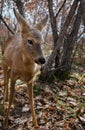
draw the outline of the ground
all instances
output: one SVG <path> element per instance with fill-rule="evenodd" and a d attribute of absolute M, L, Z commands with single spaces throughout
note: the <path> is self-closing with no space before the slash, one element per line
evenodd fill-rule
<path fill-rule="evenodd" d="M 48 129 L 49 130 L 85 130 L 85 75 L 84 68 L 80 67 L 78 68 L 74 68 L 78 70 L 79 71 L 73 71 L 69 80 L 61 81 L 60 81 L 57 79 L 51 83 L 43 83 L 39 81 L 40 80 L 35 81 L 34 90 L 35 112 L 36 110 L 37 119 L 40 126 L 44 130 Z M 9 125 L 7 130 L 34 130 L 32 123 L 32 118 L 29 103 L 29 97 L 27 94 L 27 86 L 23 83 L 20 81 L 18 81 L 16 87 L 16 91 L 13 105 L 12 106 L 10 112 L 9 121 Z M 0 130 L 4 130 L 2 129 L 3 113 L 2 107 L 3 97 L 3 71 L 0 72 L 2 72 L 0 78 L 1 78 L 0 83 Z"/>

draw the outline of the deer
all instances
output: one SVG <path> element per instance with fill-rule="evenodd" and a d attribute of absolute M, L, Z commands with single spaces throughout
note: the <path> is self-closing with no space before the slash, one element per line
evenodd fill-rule
<path fill-rule="evenodd" d="M 4 103 L 7 99 L 9 103 L 5 115 L 3 122 L 3 127 L 6 128 L 8 127 L 8 119 L 10 111 L 11 106 L 13 102 L 15 90 L 15 84 L 17 80 L 17 79 L 21 79 L 23 81 L 27 84 L 28 93 L 29 97 L 29 101 L 32 115 L 32 119 L 34 127 L 37 128 L 39 127 L 36 116 L 34 108 L 34 104 L 33 89 L 34 80 L 33 80 L 36 73 L 36 65 L 42 66 L 45 62 L 45 59 L 42 51 L 41 46 L 44 42 L 43 36 L 42 35 L 42 31 L 44 27 L 45 27 L 47 22 L 48 17 L 47 14 L 45 18 L 44 18 L 39 22 L 35 25 L 29 24 L 23 16 L 14 8 L 14 13 L 16 18 L 18 22 L 20 27 L 20 31 L 17 32 L 10 38 L 4 43 L 3 56 L 3 64 L 2 62 L 4 74 L 4 84 L 5 82 L 4 89 Z M 8 87 L 9 77 L 10 79 L 10 93 L 8 97 Z"/>

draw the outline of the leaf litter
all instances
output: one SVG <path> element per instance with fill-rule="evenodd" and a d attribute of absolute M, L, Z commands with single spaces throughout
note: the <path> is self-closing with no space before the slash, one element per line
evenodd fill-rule
<path fill-rule="evenodd" d="M 40 83 L 40 81 L 37 81 L 35 82 L 34 93 L 35 109 L 37 117 L 38 122 L 40 126 L 40 128 L 34 129 L 33 125 L 32 124 L 32 117 L 29 102 L 29 97 L 27 93 L 27 86 L 22 82 L 18 81 L 16 86 L 16 90 L 13 107 L 11 107 L 9 119 L 9 125 L 7 130 L 50 130 L 84 130 L 85 128 L 85 81 L 83 80 L 78 77 L 78 74 L 75 81 L 73 77 L 72 79 L 63 81 L 64 82 L 55 81 L 52 83 Z M 3 105 L 3 86 L 4 85 L 0 86 L 0 130 L 2 130 L 2 122 L 4 117 L 3 114 L 2 103 Z M 81 81 L 82 80 L 82 82 L 77 82 L 80 81 Z M 0 80 L 1 82 L 3 79 Z"/>

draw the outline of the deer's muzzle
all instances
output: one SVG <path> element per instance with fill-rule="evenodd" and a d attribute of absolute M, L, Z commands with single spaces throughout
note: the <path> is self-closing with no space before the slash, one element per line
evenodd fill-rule
<path fill-rule="evenodd" d="M 46 59 L 42 57 L 34 61 L 38 64 L 43 64 L 47 61 L 44 60 Z"/>

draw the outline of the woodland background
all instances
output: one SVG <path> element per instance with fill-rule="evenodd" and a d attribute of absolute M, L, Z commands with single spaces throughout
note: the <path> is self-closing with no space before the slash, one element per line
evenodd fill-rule
<path fill-rule="evenodd" d="M 85 130 L 85 0 L 28 0 L 0 0 L 0 128 L 2 127 L 3 113 L 2 114 L 3 92 L 3 88 L 4 84 L 3 77 L 2 63 L 3 56 L 1 51 L 2 45 L 7 38 L 11 35 L 14 35 L 13 32 L 17 32 L 19 29 L 17 21 L 13 13 L 13 7 L 17 9 L 27 20 L 34 24 L 39 21 L 48 14 L 48 22 L 46 27 L 43 31 L 43 34 L 45 42 L 42 46 L 43 51 L 46 59 L 46 64 L 42 67 L 41 72 L 36 77 L 35 85 L 34 89 L 35 99 L 35 106 L 36 112 L 38 116 L 38 121 L 41 127 L 46 128 L 50 130 Z M 28 106 L 28 97 L 26 93 L 26 85 L 22 81 L 18 80 L 16 84 L 16 92 L 13 106 L 11 109 L 9 120 L 9 130 L 32 130 L 33 126 L 32 125 L 32 121 L 30 112 L 30 108 Z"/>

